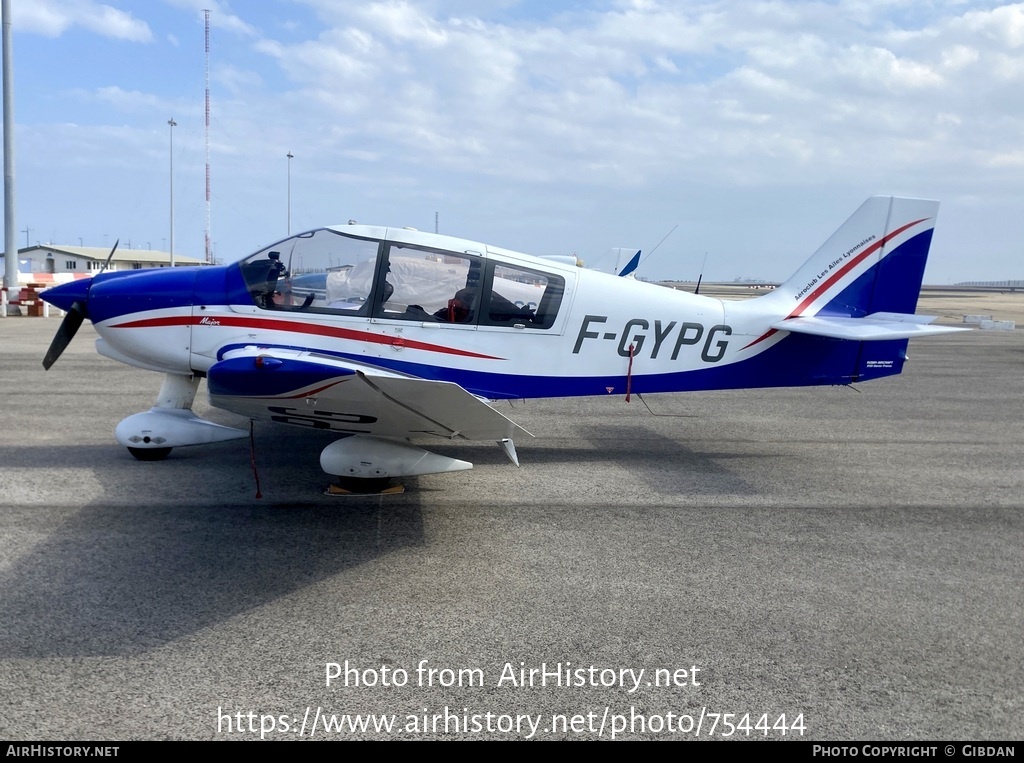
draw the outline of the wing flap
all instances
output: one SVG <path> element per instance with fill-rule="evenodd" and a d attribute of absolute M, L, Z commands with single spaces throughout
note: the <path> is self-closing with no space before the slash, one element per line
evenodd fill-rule
<path fill-rule="evenodd" d="M 385 401 L 434 424 L 439 430 L 430 433 L 450 437 L 460 437 L 471 440 L 498 440 L 513 437 L 518 434 L 533 435 L 480 399 L 455 383 L 389 376 L 374 376 L 361 371 L 358 375 L 362 381 Z"/>

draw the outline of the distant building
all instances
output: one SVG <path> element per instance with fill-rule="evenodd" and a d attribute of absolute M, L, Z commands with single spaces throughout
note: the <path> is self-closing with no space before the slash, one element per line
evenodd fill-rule
<path fill-rule="evenodd" d="M 52 274 L 94 275 L 103 269 L 110 253 L 109 249 L 98 247 L 67 246 L 47 244 L 18 249 L 19 273 Z M 131 249 L 118 247 L 113 256 L 108 270 L 119 271 L 166 267 L 170 265 L 170 253 L 152 250 Z M 174 254 L 175 267 L 205 265 L 205 260 Z"/>
<path fill-rule="evenodd" d="M 1013 289 L 1024 288 L 1024 280 L 996 280 L 994 281 L 975 281 L 959 282 L 954 286 L 963 287 L 978 287 L 1001 288 L 1006 288 Z"/>

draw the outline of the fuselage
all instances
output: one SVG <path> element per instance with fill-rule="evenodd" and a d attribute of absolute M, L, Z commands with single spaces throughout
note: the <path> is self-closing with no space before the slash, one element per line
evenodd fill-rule
<path fill-rule="evenodd" d="M 583 269 L 471 241 L 407 230 L 354 225 L 312 231 L 274 244 L 238 263 L 225 266 L 103 274 L 88 289 L 88 314 L 100 335 L 98 350 L 109 357 L 158 372 L 204 375 L 230 351 L 248 347 L 307 351 L 316 355 L 419 378 L 455 382 L 475 395 L 492 399 L 673 391 L 817 383 L 845 383 L 858 375 L 853 345 L 769 330 L 770 324 L 786 314 L 772 299 L 725 301 Z"/>

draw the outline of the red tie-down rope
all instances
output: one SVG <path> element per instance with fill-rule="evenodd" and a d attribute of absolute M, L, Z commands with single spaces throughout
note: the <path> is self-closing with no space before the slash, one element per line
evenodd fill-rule
<path fill-rule="evenodd" d="M 626 395 L 625 399 L 627 403 L 630 402 L 631 388 L 631 380 L 634 352 L 635 348 L 633 344 L 630 344 L 629 349 L 629 360 L 627 372 Z"/>
<path fill-rule="evenodd" d="M 250 455 L 251 465 L 256 485 L 256 499 L 262 499 L 262 494 L 260 488 L 260 484 L 256 465 L 255 452 L 255 446 L 253 426 L 253 421 L 251 418 L 250 423 Z"/>

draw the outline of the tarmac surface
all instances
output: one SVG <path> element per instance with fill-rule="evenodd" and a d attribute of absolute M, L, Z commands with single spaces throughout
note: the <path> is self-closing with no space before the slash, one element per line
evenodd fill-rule
<path fill-rule="evenodd" d="M 514 468 L 495 445 L 439 442 L 431 449 L 476 463 L 472 471 L 409 480 L 405 495 L 329 499 L 317 455 L 330 438 L 298 429 L 256 424 L 256 457 L 264 497 L 257 501 L 246 440 L 178 450 L 164 463 L 137 463 L 112 438 L 118 420 L 151 406 L 161 378 L 96 356 L 87 324 L 52 371 L 39 365 L 58 319 L 0 319 L 0 378 L 5 406 L 0 439 L 0 740 L 84 740 L 260 738 L 348 738 L 663 738 L 724 737 L 820 740 L 1020 740 L 1024 733 L 1024 331 L 980 332 L 913 341 L 904 375 L 858 386 L 660 395 L 627 404 L 621 399 L 528 401 L 507 412 L 538 438 L 517 443 L 522 469 Z M 196 402 L 198 414 L 238 425 L 239 419 Z M 357 713 L 371 730 L 353 730 Z M 390 720 L 391 732 L 371 729 Z"/>

